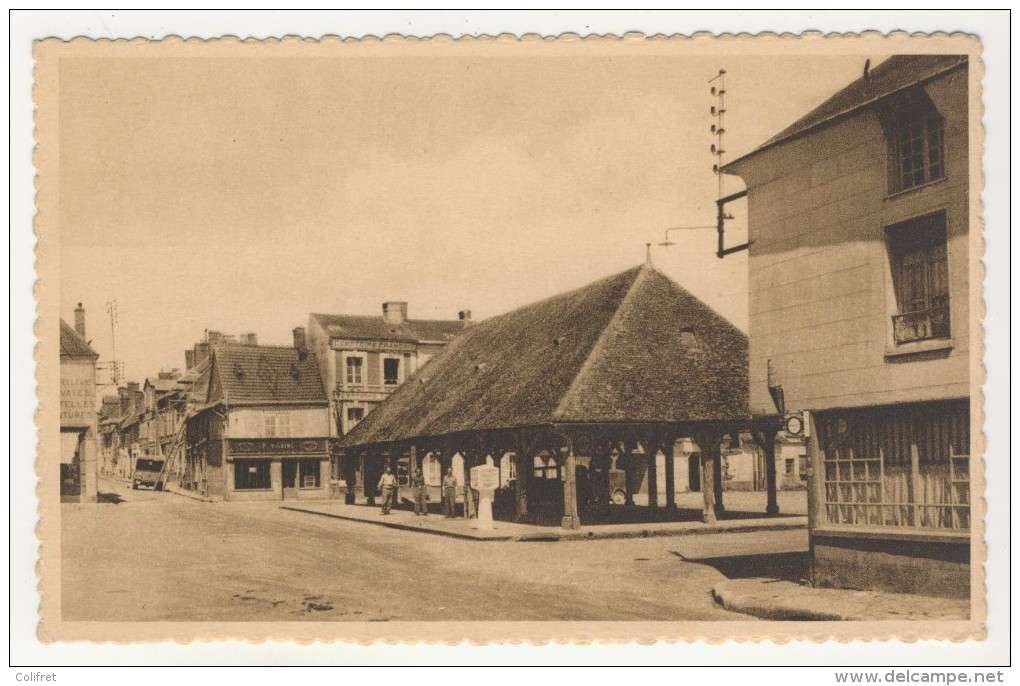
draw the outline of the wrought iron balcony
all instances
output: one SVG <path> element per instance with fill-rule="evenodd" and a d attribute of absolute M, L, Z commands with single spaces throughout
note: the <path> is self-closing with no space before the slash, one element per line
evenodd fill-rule
<path fill-rule="evenodd" d="M 901 344 L 924 340 L 950 338 L 950 322 L 948 305 L 941 305 L 929 309 L 899 314 L 892 316 L 894 339 L 897 344 Z"/>

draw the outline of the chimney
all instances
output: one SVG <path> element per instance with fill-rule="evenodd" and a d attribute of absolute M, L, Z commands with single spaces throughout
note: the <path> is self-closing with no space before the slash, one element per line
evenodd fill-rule
<path fill-rule="evenodd" d="M 125 415 L 130 411 L 131 403 L 131 395 L 128 388 L 124 387 L 119 387 L 118 392 L 120 403 L 120 411 L 121 415 Z"/>
<path fill-rule="evenodd" d="M 136 393 L 140 390 L 140 382 L 128 382 L 127 387 L 128 391 Z"/>
<path fill-rule="evenodd" d="M 258 344 L 257 333 L 251 332 L 241 335 L 240 340 L 241 344 L 252 346 L 257 346 Z"/>
<path fill-rule="evenodd" d="M 306 329 L 300 326 L 293 329 L 293 345 L 296 350 L 301 351 L 307 349 L 306 334 Z"/>
<path fill-rule="evenodd" d="M 186 365 L 185 367 L 186 371 L 191 370 L 195 363 L 195 353 L 194 349 L 188 349 L 184 351 L 185 355 Z"/>
<path fill-rule="evenodd" d="M 194 348 L 194 363 L 195 365 L 199 364 L 210 356 L 210 344 L 207 342 L 198 342 Z"/>
<path fill-rule="evenodd" d="M 473 324 L 472 315 L 471 310 L 465 310 L 458 311 L 458 317 L 461 322 L 465 328 Z"/>
<path fill-rule="evenodd" d="M 404 323 L 407 319 L 407 302 L 385 302 L 383 305 L 383 313 L 384 319 L 388 324 L 397 325 Z"/>
<path fill-rule="evenodd" d="M 85 311 L 81 302 L 79 302 L 74 312 L 75 314 L 75 330 L 82 338 L 86 338 Z"/>
<path fill-rule="evenodd" d="M 218 331 L 207 330 L 206 335 L 206 342 L 213 345 L 220 343 L 224 337 L 222 333 Z"/>

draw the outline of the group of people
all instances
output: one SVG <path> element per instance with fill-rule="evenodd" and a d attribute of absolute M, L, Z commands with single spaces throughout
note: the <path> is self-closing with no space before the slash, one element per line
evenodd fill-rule
<path fill-rule="evenodd" d="M 398 487 L 397 477 L 393 472 L 391 466 L 387 464 L 382 475 L 377 488 L 377 492 L 382 498 L 382 515 L 389 515 L 396 502 Z M 421 468 L 419 467 L 412 478 L 411 485 L 414 498 L 414 510 L 415 516 L 428 516 L 428 487 Z M 458 482 L 453 473 L 452 468 L 448 468 L 442 482 L 441 488 L 444 518 L 454 518 L 454 514 Z"/>

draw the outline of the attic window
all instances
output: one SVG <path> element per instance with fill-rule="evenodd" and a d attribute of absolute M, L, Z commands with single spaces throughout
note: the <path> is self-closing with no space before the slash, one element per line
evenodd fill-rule
<path fill-rule="evenodd" d="M 233 369 L 234 376 L 239 380 L 243 380 L 245 376 L 245 371 L 240 365 L 235 363 Z"/>
<path fill-rule="evenodd" d="M 564 341 L 566 337 L 565 335 L 563 335 L 556 337 L 553 341 L 553 346 L 557 346 L 561 345 Z"/>
<path fill-rule="evenodd" d="M 484 371 L 487 367 L 488 366 L 486 362 L 481 362 L 476 365 L 475 369 L 478 371 Z"/>
<path fill-rule="evenodd" d="M 291 363 L 290 368 L 290 375 L 296 382 L 300 382 L 301 378 L 301 374 L 300 367 L 295 363 Z"/>
<path fill-rule="evenodd" d="M 682 344 L 686 347 L 688 351 L 695 352 L 699 352 L 701 349 L 700 343 L 697 337 L 693 331 L 689 329 L 685 329 L 680 332 Z"/>

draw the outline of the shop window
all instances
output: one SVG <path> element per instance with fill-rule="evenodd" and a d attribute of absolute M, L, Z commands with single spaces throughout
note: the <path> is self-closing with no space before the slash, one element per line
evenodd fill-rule
<path fill-rule="evenodd" d="M 387 358 L 383 360 L 384 385 L 395 385 L 399 384 L 400 368 L 400 359 L 394 358 Z"/>
<path fill-rule="evenodd" d="M 894 408 L 881 411 L 834 413 L 819 416 L 818 426 L 823 462 L 824 494 L 824 518 L 827 524 L 836 526 L 897 527 L 967 530 L 970 525 L 969 440 L 969 405 L 965 403 L 941 403 L 911 408 Z"/>
<path fill-rule="evenodd" d="M 894 101 L 884 114 L 884 118 L 889 156 L 889 192 L 893 193 L 921 186 L 944 177 L 944 121 L 924 91 L 913 91 Z"/>
<path fill-rule="evenodd" d="M 316 489 L 320 488 L 321 468 L 321 464 L 319 460 L 315 459 L 301 459 L 299 462 L 299 484 L 301 488 L 312 489 Z"/>
<path fill-rule="evenodd" d="M 433 454 L 429 453 L 423 461 L 423 474 L 428 484 L 434 486 L 440 485 L 442 477 L 440 461 Z"/>
<path fill-rule="evenodd" d="M 271 460 L 236 460 L 234 464 L 234 490 L 268 490 L 272 488 L 271 475 Z"/>
<path fill-rule="evenodd" d="M 534 469 L 533 473 L 535 478 L 542 479 L 560 479 L 560 468 L 556 461 L 553 457 L 546 458 L 538 454 L 534 459 Z"/>
<path fill-rule="evenodd" d="M 898 344 L 931 339 L 944 339 L 950 337 L 949 291 L 947 255 L 946 222 L 945 213 L 936 213 L 886 228 L 888 251 L 897 311 L 892 317 L 894 340 Z"/>
<path fill-rule="evenodd" d="M 360 357 L 346 357 L 346 383 L 349 385 L 354 385 L 358 386 L 363 385 L 363 366 L 364 360 Z"/>
<path fill-rule="evenodd" d="M 788 475 L 793 475 L 795 468 L 795 460 L 792 458 L 787 458 L 785 461 L 785 473 Z"/>

